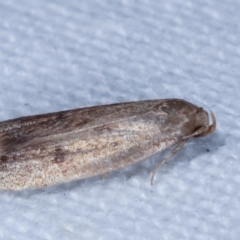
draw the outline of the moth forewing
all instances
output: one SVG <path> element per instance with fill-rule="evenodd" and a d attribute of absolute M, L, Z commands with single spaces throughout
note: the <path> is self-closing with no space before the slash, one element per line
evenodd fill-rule
<path fill-rule="evenodd" d="M 180 143 L 192 136 L 204 136 L 214 131 L 216 127 L 216 121 L 213 114 L 213 124 L 209 127 L 208 118 L 208 113 L 202 109 L 181 99 L 166 99 L 164 100 L 152 100 L 106 105 L 59 112 L 26 117 L 10 120 L 0 123 L 0 188 L 18 190 L 29 188 L 36 188 L 88 177 L 106 173 L 129 165 L 142 160 L 176 143 Z"/>

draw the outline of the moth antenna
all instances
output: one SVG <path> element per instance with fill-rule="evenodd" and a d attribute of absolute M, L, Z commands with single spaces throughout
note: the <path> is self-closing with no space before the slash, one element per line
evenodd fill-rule
<path fill-rule="evenodd" d="M 162 160 L 160 164 L 156 167 L 155 168 L 152 172 L 151 183 L 151 185 L 153 185 L 154 177 L 156 173 L 167 161 L 181 149 L 185 144 L 188 140 L 190 138 L 186 138 L 182 139 L 176 147 Z"/>

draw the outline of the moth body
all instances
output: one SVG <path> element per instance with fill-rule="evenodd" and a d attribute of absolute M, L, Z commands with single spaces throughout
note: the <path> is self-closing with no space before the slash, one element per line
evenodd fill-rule
<path fill-rule="evenodd" d="M 37 188 L 89 177 L 110 172 L 140 161 L 172 145 L 193 137 L 204 136 L 214 131 L 216 127 L 216 120 L 212 113 L 213 125 L 209 125 L 209 115 L 205 110 L 183 100 L 177 99 L 164 99 L 162 100 L 151 100 L 98 106 L 18 118 L 0 123 L 0 189 L 22 190 L 28 188 Z"/>

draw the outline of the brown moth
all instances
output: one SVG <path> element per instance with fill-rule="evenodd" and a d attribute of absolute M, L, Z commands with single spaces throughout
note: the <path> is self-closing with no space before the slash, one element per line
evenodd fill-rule
<path fill-rule="evenodd" d="M 213 123 L 209 125 L 209 116 L 206 111 L 186 101 L 178 99 L 165 99 L 161 100 L 151 100 L 98 106 L 18 118 L 0 123 L 0 189 L 22 190 L 28 188 L 37 188 L 89 177 L 110 172 L 140 161 L 176 143 L 175 148 L 161 163 L 153 172 L 152 179 L 157 169 L 182 147 L 190 137 L 201 137 L 212 133 L 216 127 L 216 120 L 212 112 L 211 115 Z"/>

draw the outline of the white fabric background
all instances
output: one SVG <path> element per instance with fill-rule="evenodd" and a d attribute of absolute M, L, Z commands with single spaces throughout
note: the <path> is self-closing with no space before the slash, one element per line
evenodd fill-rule
<path fill-rule="evenodd" d="M 238 240 L 240 235 L 240 130 L 240 103 L 239 99 L 240 81 L 240 4 L 238 0 L 222 1 L 213 0 L 193 1 L 172 0 L 168 1 L 133 1 L 121 0 L 84 1 L 0 0 L 0 121 L 23 116 L 95 105 L 127 101 L 175 97 L 185 99 L 211 110 L 215 113 L 218 122 L 217 131 L 212 135 L 205 138 L 192 140 L 162 168 L 157 173 L 154 186 L 150 185 L 150 172 L 164 156 L 164 152 L 131 167 L 111 173 L 105 178 L 97 177 L 37 190 L 16 192 L 0 191 L 0 239 L 36 239 L 149 239 L 153 240 L 178 239 L 195 239 Z"/>

